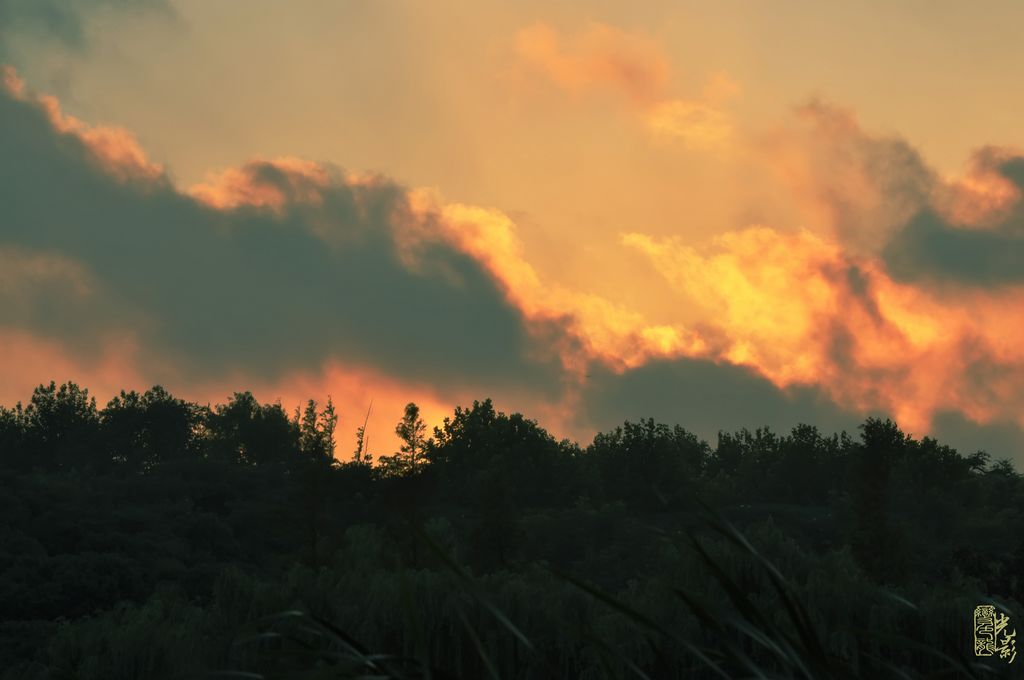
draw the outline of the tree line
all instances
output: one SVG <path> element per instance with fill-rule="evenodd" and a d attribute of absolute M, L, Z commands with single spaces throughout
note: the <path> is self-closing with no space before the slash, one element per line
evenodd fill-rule
<path fill-rule="evenodd" d="M 749 554 L 739 554 L 701 525 L 701 507 L 711 507 L 741 530 L 787 575 L 801 605 L 824 632 L 827 655 L 867 677 L 882 677 L 878 659 L 908 670 L 939 663 L 912 647 L 876 639 L 878 630 L 950 651 L 950 641 L 969 639 L 964 617 L 979 598 L 994 598 L 1018 612 L 1024 596 L 1024 481 L 1008 460 L 993 461 L 983 450 L 964 454 L 931 438 L 910 438 L 891 420 L 869 418 L 853 433 L 825 433 L 806 423 L 782 435 L 765 428 L 720 433 L 713 445 L 679 426 L 641 419 L 598 434 L 587 446 L 555 438 L 533 419 L 500 411 L 487 399 L 459 408 L 429 433 L 414 403 L 396 415 L 399 452 L 371 454 L 364 419 L 350 453 L 339 447 L 339 415 L 330 399 L 288 412 L 279 404 L 262 404 L 248 392 L 235 393 L 226 403 L 207 407 L 176 398 L 160 387 L 117 395 L 101 409 L 85 389 L 72 383 L 40 385 L 26 404 L 0 408 L 0 666 L 0 677 L 179 677 L 228 668 L 271 676 L 282 661 L 263 652 L 283 649 L 280 637 L 251 649 L 236 644 L 262 617 L 294 607 L 315 616 L 374 650 L 429 657 L 458 677 L 543 677 L 628 677 L 633 666 L 652 677 L 700 677 L 694 657 L 678 644 L 656 647 L 638 619 L 707 642 L 707 625 L 671 597 L 682 591 L 736 608 L 717 575 L 767 608 L 765 620 L 784 618 L 786 608 Z M 612 610 L 574 585 L 577 581 L 621 604 Z M 543 645 L 528 645 L 502 626 L 510 620 Z M 751 653 L 771 666 L 771 655 L 755 648 Z"/>

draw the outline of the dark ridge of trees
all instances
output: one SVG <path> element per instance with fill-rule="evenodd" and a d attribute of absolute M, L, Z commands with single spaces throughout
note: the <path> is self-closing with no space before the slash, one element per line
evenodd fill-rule
<path fill-rule="evenodd" d="M 890 677 L 894 666 L 915 677 L 946 663 L 914 646 L 923 645 L 957 657 L 971 655 L 970 615 L 976 603 L 996 601 L 1020 624 L 1024 615 L 1024 481 L 1011 464 L 980 451 L 965 455 L 930 438 L 913 439 L 888 420 L 868 419 L 854 435 L 825 433 L 808 424 L 781 435 L 764 428 L 720 434 L 712 445 L 678 426 L 642 419 L 597 435 L 587 447 L 555 438 L 524 415 L 502 413 L 488 399 L 458 409 L 430 434 L 414 403 L 396 415 L 399 452 L 370 451 L 363 414 L 337 414 L 330 399 L 287 413 L 280 404 L 260 404 L 250 392 L 235 393 L 224 405 L 204 406 L 175 398 L 160 387 L 118 395 L 101 409 L 83 387 L 50 383 L 36 388 L 28 403 L 0 409 L 0 678 L 179 678 L 228 669 L 299 678 L 315 666 L 289 656 L 288 636 L 251 646 L 233 644 L 266 624 L 264 617 L 295 608 L 324 623 L 301 628 L 302 645 L 342 648 L 339 630 L 369 650 L 423 660 L 456 677 L 637 677 L 703 677 L 706 670 L 684 646 L 637 623 L 640 619 L 685 640 L 726 650 L 726 664 L 740 652 L 724 643 L 738 632 L 715 633 L 676 594 L 711 603 L 723 620 L 743 613 L 730 588 L 764 607 L 766 622 L 786 621 L 786 608 L 757 560 L 702 524 L 698 500 L 715 508 L 779 568 L 822 638 L 827 660 L 857 677 Z M 783 677 L 779 658 L 749 643 L 741 650 Z M 576 580 L 616 600 L 616 608 L 577 585 Z"/>

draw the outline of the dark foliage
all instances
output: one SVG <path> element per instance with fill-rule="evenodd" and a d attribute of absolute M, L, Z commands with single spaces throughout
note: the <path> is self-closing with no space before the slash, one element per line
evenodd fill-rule
<path fill-rule="evenodd" d="M 314 402 L 292 415 L 245 392 L 214 408 L 181 401 L 157 386 L 143 394 L 123 392 L 99 410 L 84 388 L 52 384 L 38 387 L 28 404 L 0 412 L 0 678 L 182 678 L 224 671 L 234 677 L 582 678 L 769 677 L 983 677 L 972 650 L 971 613 L 978 602 L 994 602 L 1019 619 L 1024 598 L 1024 482 L 1007 461 L 992 462 L 983 451 L 966 456 L 929 438 L 914 440 L 889 421 L 868 419 L 856 438 L 801 425 L 787 435 L 760 430 L 721 434 L 713 447 L 682 428 L 646 420 L 597 435 L 587 448 L 553 438 L 532 419 L 497 411 L 489 399 L 458 410 L 429 436 L 413 403 L 397 415 L 402 450 L 373 458 L 362 425 L 353 461 L 337 461 L 338 417 L 329 401 L 322 408 Z"/>

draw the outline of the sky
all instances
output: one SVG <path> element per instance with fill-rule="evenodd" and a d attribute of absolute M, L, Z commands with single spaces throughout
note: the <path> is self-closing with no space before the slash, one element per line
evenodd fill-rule
<path fill-rule="evenodd" d="M 767 426 L 784 431 L 803 421 L 852 433 L 868 414 L 890 416 L 907 432 L 1024 463 L 1024 170 L 1021 73 L 1024 53 L 1014 33 L 1024 14 L 1019 2 L 991 2 L 984 13 L 962 3 L 678 2 L 495 2 L 103 0 L 0 0 L 0 403 L 24 402 L 41 381 L 75 379 L 104 402 L 118 391 L 161 384 L 180 397 L 216 404 L 238 389 L 287 404 L 331 395 L 341 414 L 340 458 L 371 403 L 370 447 L 387 454 L 404 403 L 415 400 L 431 424 L 478 398 L 537 419 L 557 436 L 587 442 L 596 432 L 642 416 L 682 425 L 713 442 L 718 431 Z"/>

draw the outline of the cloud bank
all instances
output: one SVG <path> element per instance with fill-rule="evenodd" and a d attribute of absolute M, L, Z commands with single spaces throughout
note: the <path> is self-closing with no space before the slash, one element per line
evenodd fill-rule
<path fill-rule="evenodd" d="M 125 380 L 243 386 L 247 383 L 325 387 L 314 376 L 331 375 L 367 401 L 373 383 L 398 400 L 403 387 L 431 398 L 430 410 L 469 397 L 499 396 L 568 434 L 584 437 L 621 419 L 651 416 L 678 422 L 705 436 L 744 425 L 784 428 L 809 420 L 827 429 L 852 428 L 867 413 L 890 413 L 915 434 L 942 433 L 960 446 L 985 441 L 1013 456 L 1021 442 L 1024 353 L 1014 341 L 1024 329 L 1020 249 L 1022 160 L 1009 150 L 983 149 L 964 178 L 942 179 L 903 139 L 870 135 L 848 113 L 817 103 L 802 109 L 795 124 L 760 141 L 815 227 L 800 231 L 756 224 L 698 245 L 636 231 L 622 236 L 622 257 L 643 257 L 664 281 L 657 293 L 699 313 L 697 322 L 652 322 L 630 307 L 544 279 L 530 264 L 513 222 L 499 210 L 444 201 L 434 192 L 407 188 L 386 177 L 347 172 L 331 164 L 295 158 L 258 159 L 213 173 L 202 183 L 184 188 L 123 129 L 88 124 L 64 113 L 55 99 L 35 94 L 8 67 L 0 91 L 0 344 L 23 357 L 35 352 L 48 358 L 24 366 L 92 364 L 105 384 Z M 534 28 L 519 49 L 562 88 L 610 87 L 648 114 L 667 102 L 668 74 L 656 50 L 613 31 L 594 28 L 569 49 L 549 29 Z"/>
<path fill-rule="evenodd" d="M 8 70 L 6 87 L 0 95 L 0 202 L 5 206 L 0 241 L 5 256 L 19 263 L 19 272 L 7 272 L 5 320 L 42 334 L 75 338 L 76 344 L 109 335 L 129 336 L 143 352 L 142 360 L 195 375 L 226 376 L 235 373 L 275 377 L 297 369 L 314 369 L 336 354 L 420 381 L 470 383 L 483 390 L 500 385 L 522 385 L 547 394 L 558 386 L 552 358 L 532 338 L 547 331 L 509 303 L 483 265 L 448 242 L 432 213 L 413 210 L 407 190 L 381 177 L 354 178 L 328 165 L 307 166 L 293 161 L 255 161 L 187 194 L 177 189 L 159 167 L 149 161 L 126 133 L 90 127 L 62 115 L 53 100 L 32 97 Z"/>

